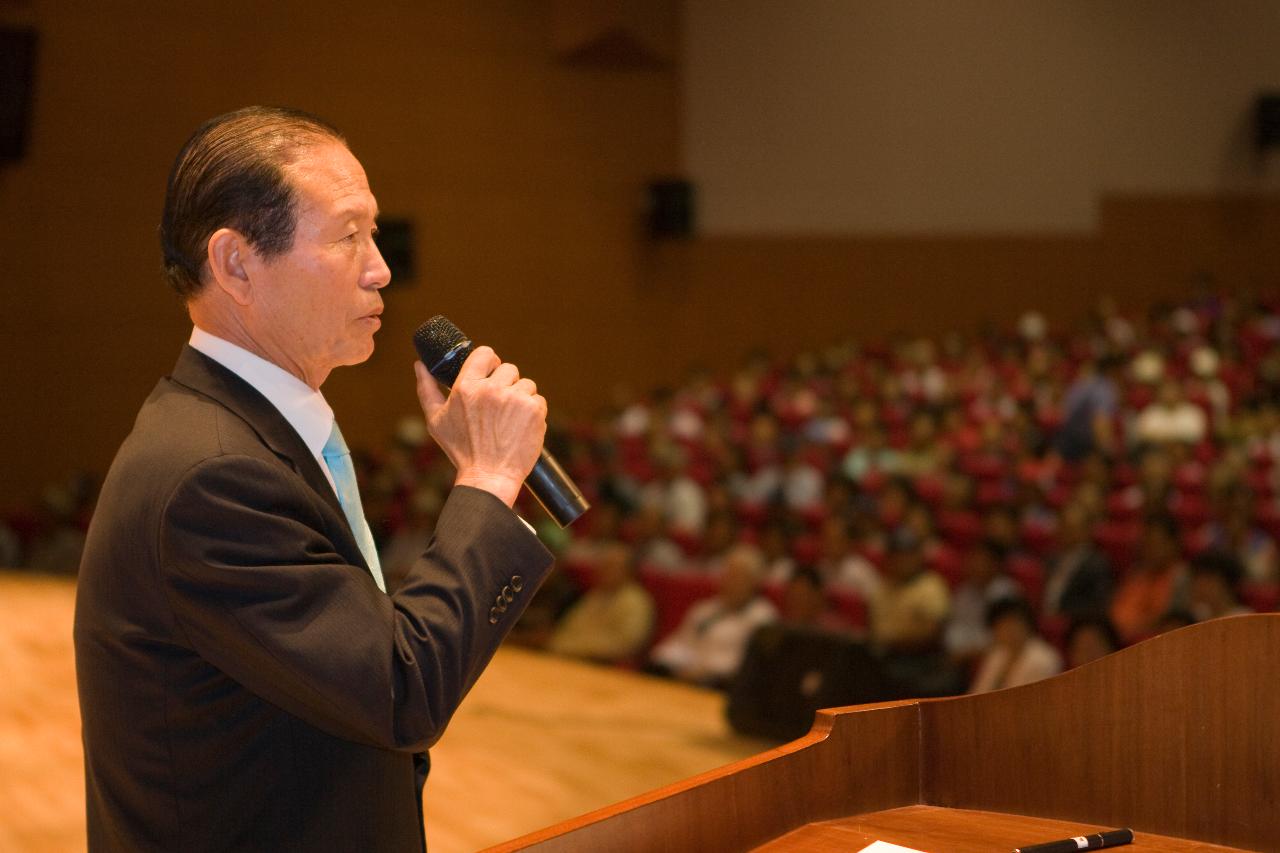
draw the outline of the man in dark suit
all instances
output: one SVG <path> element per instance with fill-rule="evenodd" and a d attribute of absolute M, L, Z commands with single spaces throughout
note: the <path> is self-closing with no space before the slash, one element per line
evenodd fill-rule
<path fill-rule="evenodd" d="M 106 479 L 82 562 L 74 633 L 85 753 L 89 845 L 92 850 L 418 851 L 424 848 L 421 800 L 428 750 L 550 568 L 550 555 L 511 507 L 544 439 L 546 406 L 533 384 L 486 347 L 474 351 L 447 400 L 419 363 L 417 389 L 430 431 L 457 467 L 457 480 L 424 553 L 399 584 L 386 589 L 340 431 L 318 389 L 333 367 L 364 361 L 371 353 L 389 273 L 374 242 L 377 206 L 361 167 L 332 126 L 297 111 L 249 107 L 208 122 L 187 142 L 170 175 L 161 234 L 168 278 L 185 300 L 195 328 L 171 376 L 162 379 L 143 406 Z"/>

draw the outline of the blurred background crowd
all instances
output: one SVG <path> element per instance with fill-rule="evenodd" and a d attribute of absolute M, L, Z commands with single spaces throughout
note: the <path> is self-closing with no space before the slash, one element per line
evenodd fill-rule
<path fill-rule="evenodd" d="M 560 531 L 526 495 L 521 510 L 558 555 L 558 569 L 521 622 L 514 641 L 589 660 L 650 671 L 708 686 L 730 689 L 758 628 L 774 623 L 841 637 L 866 648 L 883 670 L 892 695 L 941 695 L 1018 685 L 1055 674 L 1165 630 L 1205 619 L 1274 609 L 1280 596 L 1276 543 L 1280 525 L 1280 302 L 1265 298 L 1226 298 L 1205 290 L 1197 297 L 1128 317 L 1104 301 L 1077 328 L 1055 329 L 1033 311 L 1008 328 L 957 329 L 941 337 L 839 343 L 783 361 L 759 350 L 727 376 L 695 371 L 673 387 L 617 392 L 614 404 L 596 418 L 557 422 L 547 440 L 594 505 L 574 527 Z M 452 483 L 452 469 L 416 418 L 406 418 L 386 444 L 360 453 L 365 507 L 380 540 L 383 565 L 393 579 L 419 554 Z M 9 515 L 0 531 L 1 564 L 73 572 L 95 492 L 90 476 L 46 488 L 41 507 Z"/>

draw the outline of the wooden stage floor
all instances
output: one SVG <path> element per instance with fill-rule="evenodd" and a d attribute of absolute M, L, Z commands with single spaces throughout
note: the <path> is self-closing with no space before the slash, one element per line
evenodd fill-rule
<path fill-rule="evenodd" d="M 434 765 L 426 790 L 427 834 L 430 853 L 460 853 L 484 847 L 761 751 L 769 744 L 733 736 L 724 720 L 720 695 L 630 673 L 588 666 L 510 647 L 501 650 L 461 708 L 432 756 Z M 0 571 L 0 852 L 53 853 L 84 850 L 84 792 L 71 634 L 74 582 Z"/>

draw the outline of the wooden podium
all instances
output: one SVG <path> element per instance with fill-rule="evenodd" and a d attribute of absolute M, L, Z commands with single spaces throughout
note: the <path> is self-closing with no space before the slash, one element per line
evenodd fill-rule
<path fill-rule="evenodd" d="M 1136 830 L 1135 844 L 1118 850 L 1151 851 L 1280 850 L 1280 614 L 1221 619 L 1178 630 L 1044 682 L 978 696 L 896 702 L 821 711 L 809 735 L 765 753 L 494 847 L 490 851 L 743 851 L 856 851 L 878 839 L 934 853 L 986 853 L 1123 826 Z"/>

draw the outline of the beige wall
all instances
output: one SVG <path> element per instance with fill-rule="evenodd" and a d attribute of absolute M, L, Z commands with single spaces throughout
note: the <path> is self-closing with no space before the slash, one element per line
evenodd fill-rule
<path fill-rule="evenodd" d="M 1078 231 L 1095 228 L 1102 195 L 1280 190 L 1280 163 L 1255 159 L 1249 133 L 1255 93 L 1280 89 L 1280 5 L 1270 0 L 959 0 L 687 0 L 683 156 L 700 193 L 700 220 L 705 234 L 901 234 Z"/>
<path fill-rule="evenodd" d="M 342 126 L 366 167 L 385 216 L 410 216 L 417 222 L 420 281 L 390 287 L 378 351 L 367 366 L 337 372 L 325 389 L 353 443 L 381 446 L 396 416 L 413 411 L 410 335 L 417 322 L 443 312 L 478 339 L 491 343 L 541 381 L 554 407 L 591 397 L 604 378 L 626 372 L 636 353 L 651 349 L 657 317 L 640 282 L 638 217 L 645 181 L 678 166 L 678 82 L 674 66 L 630 70 L 567 66 L 555 59 L 549 4 L 526 0 L 376 3 L 129 0 L 0 0 L 0 23 L 33 22 L 41 35 L 34 127 L 28 157 L 0 168 L 0 288 L 1 445 L 8 448 L 0 490 L 0 508 L 28 501 L 42 483 L 80 467 L 103 472 L 145 394 L 172 364 L 188 328 L 183 310 L 161 283 L 155 234 L 167 169 L 184 139 L 203 119 L 248 103 L 286 103 L 315 111 Z M 650 3 L 649 35 L 677 43 L 675 3 Z"/>

